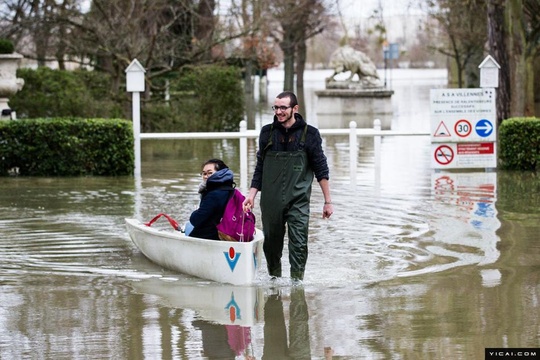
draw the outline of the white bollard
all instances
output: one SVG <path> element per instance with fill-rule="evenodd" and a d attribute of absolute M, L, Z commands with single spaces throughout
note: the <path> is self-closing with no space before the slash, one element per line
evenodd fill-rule
<path fill-rule="evenodd" d="M 379 135 L 375 135 L 374 138 L 374 144 L 375 168 L 380 168 L 381 162 L 381 136 Z M 380 132 L 381 130 L 381 120 L 379 119 L 375 119 L 374 122 L 374 131 L 376 132 Z"/>
<path fill-rule="evenodd" d="M 349 133 L 349 154 L 350 162 L 349 160 L 350 166 L 350 179 L 351 183 L 354 183 L 356 179 L 357 166 L 358 152 L 357 124 L 354 120 L 349 123 L 350 132 Z"/>

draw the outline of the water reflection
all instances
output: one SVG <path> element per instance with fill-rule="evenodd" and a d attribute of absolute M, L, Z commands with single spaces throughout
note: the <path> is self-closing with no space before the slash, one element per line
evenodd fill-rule
<path fill-rule="evenodd" d="M 207 359 L 233 359 L 237 356 L 247 359 L 261 358 L 266 359 L 311 359 L 309 313 L 304 286 L 288 286 L 283 283 L 267 283 L 268 287 L 243 287 L 212 283 L 192 283 L 169 278 L 149 279 L 133 282 L 132 286 L 136 292 L 152 299 L 145 301 L 148 307 L 144 312 L 149 314 L 154 312 L 157 322 L 152 321 L 146 324 L 142 334 L 143 353 L 155 346 L 148 337 L 168 338 L 172 343 L 166 346 L 174 353 L 174 339 L 169 334 L 173 334 L 176 328 L 184 327 L 184 331 L 201 338 L 202 347 L 197 350 Z M 156 302 L 176 315 L 168 322 L 159 321 L 159 310 L 155 306 Z M 326 347 L 325 352 L 330 353 L 332 348 Z"/>
<path fill-rule="evenodd" d="M 248 359 L 247 351 L 251 341 L 249 328 L 235 325 L 226 325 L 216 324 L 201 320 L 197 320 L 192 323 L 194 327 L 201 331 L 203 348 L 202 355 L 209 359 L 233 359 L 237 356 L 241 356 Z"/>
<path fill-rule="evenodd" d="M 176 313 L 181 314 L 175 322 L 159 323 L 158 327 L 151 330 L 145 338 L 150 338 L 160 334 L 174 333 L 177 328 L 184 327 L 183 331 L 201 339 L 202 348 L 196 347 L 196 351 L 206 358 L 213 359 L 234 359 L 236 355 L 247 358 L 252 355 L 251 335 L 252 327 L 263 320 L 264 295 L 261 288 L 251 287 L 243 287 L 207 282 L 195 282 L 189 279 L 181 280 L 172 276 L 168 277 L 141 280 L 132 283 L 133 289 L 138 293 L 150 296 L 155 300 L 149 305 L 154 308 L 156 302 L 160 304 L 159 308 L 167 308 Z M 172 343 L 167 346 L 173 353 L 185 347 L 185 344 L 176 344 L 171 338 Z M 153 347 L 149 340 L 147 348 Z"/>
<path fill-rule="evenodd" d="M 432 209 L 433 216 L 429 217 L 429 227 L 436 236 L 433 240 L 417 244 L 417 248 L 423 248 L 429 256 L 438 260 L 434 261 L 423 261 L 417 266 L 403 274 L 409 276 L 427 272 L 434 272 L 471 264 L 485 265 L 493 263 L 497 260 L 500 254 L 497 248 L 499 237 L 495 234 L 500 225 L 496 216 L 497 212 L 495 207 L 497 174 L 486 172 L 432 172 L 432 194 L 433 198 Z"/>
<path fill-rule="evenodd" d="M 287 330 L 284 307 L 284 302 L 282 296 L 279 292 L 272 294 L 267 298 L 264 309 L 265 320 L 264 327 L 264 343 L 262 359 L 311 359 L 311 354 L 308 306 L 305 297 L 305 292 L 303 286 L 293 286 L 290 291 L 290 296 L 288 312 L 289 316 Z"/>

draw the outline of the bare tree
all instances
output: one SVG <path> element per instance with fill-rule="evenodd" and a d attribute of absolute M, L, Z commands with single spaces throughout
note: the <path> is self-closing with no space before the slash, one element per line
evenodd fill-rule
<path fill-rule="evenodd" d="M 299 25 L 299 36 L 297 48 L 296 71 L 297 76 L 296 83 L 297 91 L 301 97 L 301 104 L 305 104 L 303 91 L 304 87 L 304 74 L 307 58 L 307 40 L 321 33 L 325 28 L 328 23 L 326 20 L 327 16 L 327 9 L 321 1 L 317 0 L 308 0 L 303 6 L 307 7 L 310 11 L 303 11 L 298 19 Z"/>
<path fill-rule="evenodd" d="M 274 44 L 268 41 L 270 34 L 273 22 L 268 20 L 272 15 L 269 8 L 269 3 L 264 0 L 233 0 L 231 5 L 229 14 L 230 18 L 234 20 L 233 29 L 237 29 L 245 34 L 240 40 L 241 40 L 233 50 L 233 54 L 236 58 L 240 58 L 246 74 L 245 78 L 246 92 L 251 94 L 252 90 L 251 77 L 257 70 L 264 70 L 276 66 L 276 58 Z"/>
<path fill-rule="evenodd" d="M 83 0 L 5 0 L 0 6 L 0 36 L 8 38 L 13 41 L 18 51 L 28 58 L 37 60 L 39 66 L 45 66 L 47 61 L 58 60 L 59 68 L 65 68 L 64 62 L 66 47 L 66 41 L 69 36 L 70 30 L 69 26 L 63 19 L 80 15 L 80 6 Z"/>
<path fill-rule="evenodd" d="M 194 37 L 204 50 L 201 55 L 203 59 L 208 60 L 212 59 L 211 49 L 213 45 L 213 35 L 216 25 L 216 19 L 214 15 L 216 7 L 216 0 L 200 0 L 197 9 L 197 15 L 195 23 Z"/>
<path fill-rule="evenodd" d="M 273 34 L 279 42 L 283 55 L 285 77 L 284 86 L 284 90 L 294 90 L 294 84 L 295 64 L 297 67 L 296 72 L 300 77 L 297 81 L 297 86 L 303 87 L 303 72 L 305 67 L 306 55 L 306 41 L 310 38 L 320 33 L 324 30 L 327 7 L 323 0 L 277 0 L 272 3 L 271 7 L 276 18 L 280 25 L 280 34 Z"/>
<path fill-rule="evenodd" d="M 535 81 L 538 75 L 534 71 L 534 63 L 538 58 L 540 51 L 540 3 L 535 0 L 488 0 L 489 50 L 501 67 L 499 87 L 497 91 L 497 117 L 499 123 L 505 119 L 516 116 L 532 116 L 535 112 Z"/>
<path fill-rule="evenodd" d="M 486 28 L 487 20 L 485 4 L 483 0 L 439 0 L 435 1 L 428 1 L 431 11 L 431 16 L 438 21 L 438 23 L 442 30 L 441 34 L 447 40 L 441 39 L 440 45 L 436 47 L 436 50 L 452 59 L 456 67 L 457 82 L 457 86 L 461 88 L 465 86 L 465 71 L 470 64 L 472 60 L 478 59 L 482 56 L 485 43 L 487 39 Z"/>
<path fill-rule="evenodd" d="M 0 6 L 0 34 L 13 40 L 26 58 L 36 58 L 40 65 L 45 65 L 46 61 L 56 59 L 62 69 L 67 58 L 73 60 L 78 59 L 82 64 L 110 74 L 114 80 L 113 91 L 118 93 L 121 87 L 124 75 L 124 70 L 135 57 L 146 67 L 150 86 L 147 98 L 152 86 L 158 86 L 152 80 L 175 72 L 187 64 L 213 61 L 213 50 L 219 45 L 244 34 L 233 32 L 216 32 L 216 0 L 91 0 L 89 12 L 83 13 L 81 9 L 82 0 L 5 0 Z"/>

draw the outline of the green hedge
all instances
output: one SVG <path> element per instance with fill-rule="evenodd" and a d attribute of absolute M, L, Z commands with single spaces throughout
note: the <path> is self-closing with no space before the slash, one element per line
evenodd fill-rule
<path fill-rule="evenodd" d="M 64 119 L 38 119 L 11 121 L 0 121 L 0 176 L 5 176 L 11 173 L 15 172 L 23 176 L 64 176 L 101 175 L 112 176 L 133 174 L 134 162 L 134 144 L 132 122 L 120 119 L 86 119 L 66 118 Z"/>
<path fill-rule="evenodd" d="M 511 118 L 502 122 L 499 131 L 499 161 L 501 169 L 534 171 L 540 169 L 540 119 L 536 118 Z"/>

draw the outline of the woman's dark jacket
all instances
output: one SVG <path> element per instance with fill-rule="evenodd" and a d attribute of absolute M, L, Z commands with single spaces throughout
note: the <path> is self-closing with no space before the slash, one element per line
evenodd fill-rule
<path fill-rule="evenodd" d="M 300 142 L 306 123 L 300 114 L 296 113 L 295 116 L 296 121 L 289 129 L 285 129 L 275 116 L 273 123 L 265 125 L 261 130 L 259 138 L 259 148 L 257 154 L 257 161 L 252 180 L 251 187 L 261 190 L 263 174 L 262 173 L 265 149 L 275 151 L 295 151 L 300 149 Z M 307 154 L 310 168 L 314 173 L 317 181 L 324 179 L 329 179 L 329 170 L 326 157 L 322 148 L 322 139 L 319 130 L 311 125 L 308 125 L 304 146 L 304 148 Z M 273 137 L 271 146 L 267 148 L 271 132 Z"/>
<path fill-rule="evenodd" d="M 232 193 L 231 191 L 234 185 L 233 180 L 233 173 L 229 168 L 220 170 L 213 174 L 207 179 L 206 188 L 201 194 L 201 199 L 199 208 L 192 213 L 190 217 L 190 221 L 194 228 L 189 236 L 194 237 L 219 240 L 218 233 L 216 227 L 221 220 L 227 204 L 229 197 Z"/>

